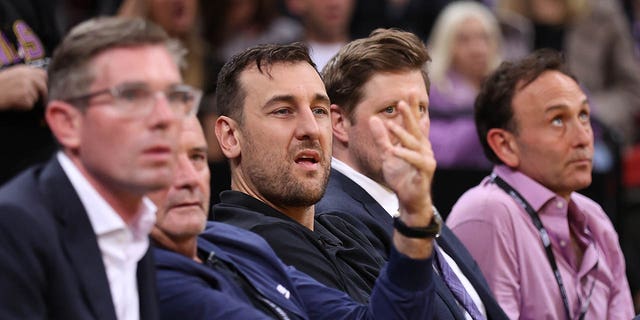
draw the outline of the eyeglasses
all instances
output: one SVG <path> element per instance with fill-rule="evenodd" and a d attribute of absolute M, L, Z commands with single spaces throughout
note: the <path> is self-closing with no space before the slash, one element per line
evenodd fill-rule
<path fill-rule="evenodd" d="M 156 103 L 156 99 L 161 95 L 165 98 L 169 107 L 176 115 L 187 116 L 196 114 L 203 91 L 188 85 L 182 84 L 172 86 L 164 91 L 153 91 L 147 84 L 141 83 L 123 83 L 110 88 L 79 96 L 65 99 L 66 102 L 83 101 L 87 102 L 94 97 L 107 94 L 113 98 L 116 106 L 124 113 L 142 117 L 150 115 Z"/>

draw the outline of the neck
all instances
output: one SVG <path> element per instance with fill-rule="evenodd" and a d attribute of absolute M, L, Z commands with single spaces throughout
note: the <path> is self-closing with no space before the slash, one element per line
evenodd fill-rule
<path fill-rule="evenodd" d="M 98 179 L 87 171 L 77 158 L 67 154 L 76 167 L 84 177 L 98 193 L 113 209 L 123 220 L 127 225 L 131 225 L 141 207 L 144 193 L 120 187 L 115 183 L 109 183 L 109 181 Z"/>
<path fill-rule="evenodd" d="M 300 207 L 288 207 L 276 206 L 270 203 L 270 205 L 307 228 L 313 231 L 314 227 L 315 208 L 314 206 Z"/>
<path fill-rule="evenodd" d="M 245 180 L 238 172 L 239 170 L 232 169 L 231 189 L 237 191 L 242 192 L 257 199 L 282 213 L 311 230 L 314 230 L 314 224 L 315 208 L 313 205 L 307 206 L 288 206 L 272 202 L 268 199 L 254 190 L 255 188 L 250 187 Z"/>
<path fill-rule="evenodd" d="M 181 239 L 177 239 L 169 236 L 156 227 L 154 227 L 151 233 L 151 237 L 155 244 L 166 249 L 180 254 L 196 261 L 201 262 L 197 255 L 197 236 L 194 236 Z"/>

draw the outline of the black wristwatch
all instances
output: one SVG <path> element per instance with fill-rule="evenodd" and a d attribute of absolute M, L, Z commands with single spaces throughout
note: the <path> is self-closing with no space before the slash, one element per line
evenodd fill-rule
<path fill-rule="evenodd" d="M 435 207 L 433 207 L 433 216 L 430 224 L 425 227 L 410 227 L 405 224 L 399 217 L 394 217 L 394 228 L 401 234 L 407 237 L 412 238 L 435 238 L 439 237 L 442 225 L 442 219 L 439 213 Z"/>

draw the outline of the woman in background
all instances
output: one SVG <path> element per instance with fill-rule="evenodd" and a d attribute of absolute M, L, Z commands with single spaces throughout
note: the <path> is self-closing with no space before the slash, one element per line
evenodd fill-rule
<path fill-rule="evenodd" d="M 430 138 L 439 168 L 454 169 L 489 169 L 491 165 L 484 155 L 476 132 L 473 115 L 473 107 L 476 96 L 482 83 L 487 75 L 494 70 L 501 61 L 501 37 L 499 25 L 491 12 L 482 4 L 469 1 L 460 1 L 449 4 L 441 13 L 437 19 L 429 40 L 430 53 L 432 58 L 430 69 L 431 86 L 429 111 L 431 119 Z"/>

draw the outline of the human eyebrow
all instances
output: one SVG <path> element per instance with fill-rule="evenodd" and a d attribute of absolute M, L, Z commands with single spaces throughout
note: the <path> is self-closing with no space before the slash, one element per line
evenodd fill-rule
<path fill-rule="evenodd" d="M 557 104 L 559 105 L 554 105 L 550 106 L 545 109 L 545 113 L 550 113 L 559 111 L 568 109 L 568 106 L 563 104 Z"/>
<path fill-rule="evenodd" d="M 277 95 L 272 97 L 264 104 L 263 108 L 266 108 L 274 104 L 285 102 L 285 103 L 294 104 L 296 99 L 293 95 Z"/>
<path fill-rule="evenodd" d="M 330 100 L 328 96 L 324 94 L 317 93 L 315 96 L 314 101 L 322 103 L 326 103 L 328 105 L 330 104 Z"/>
<path fill-rule="evenodd" d="M 195 147 L 191 148 L 191 152 L 194 153 L 207 153 L 208 148 L 206 147 L 208 146 L 201 146 L 199 147 Z"/>

